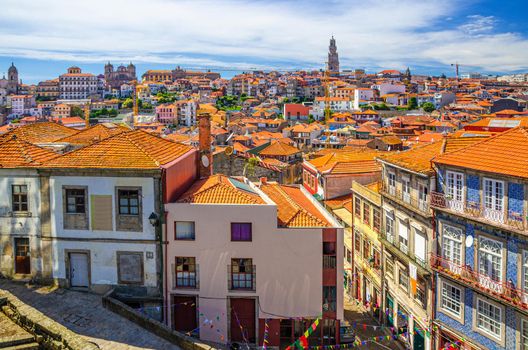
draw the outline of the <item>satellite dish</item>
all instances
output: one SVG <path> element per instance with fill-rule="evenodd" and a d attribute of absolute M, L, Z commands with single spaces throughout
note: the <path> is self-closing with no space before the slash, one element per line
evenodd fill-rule
<path fill-rule="evenodd" d="M 465 240 L 465 244 L 467 248 L 472 247 L 474 242 L 474 237 L 472 235 L 468 235 Z"/>
<path fill-rule="evenodd" d="M 228 156 L 233 154 L 234 150 L 233 147 L 229 146 L 227 147 L 226 147 L 224 151 L 225 155 L 229 155 Z"/>
<path fill-rule="evenodd" d="M 209 167 L 209 159 L 206 155 L 202 155 L 201 160 L 203 166 L 205 167 Z"/>

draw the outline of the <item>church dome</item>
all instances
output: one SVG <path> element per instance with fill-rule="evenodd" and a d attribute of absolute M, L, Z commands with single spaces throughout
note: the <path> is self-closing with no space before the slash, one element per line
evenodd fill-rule
<path fill-rule="evenodd" d="M 16 73 L 18 72 L 16 66 L 15 68 L 14 63 L 11 63 L 13 64 L 9 67 L 8 72 L 10 74 Z"/>

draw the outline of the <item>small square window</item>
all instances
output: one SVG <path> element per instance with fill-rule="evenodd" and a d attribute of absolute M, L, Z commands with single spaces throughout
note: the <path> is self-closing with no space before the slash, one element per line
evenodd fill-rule
<path fill-rule="evenodd" d="M 231 223 L 231 241 L 244 241 L 251 242 L 252 240 L 252 224 L 250 223 Z"/>
<path fill-rule="evenodd" d="M 175 224 L 175 239 L 178 240 L 195 240 L 195 222 L 189 221 L 176 221 Z"/>
<path fill-rule="evenodd" d="M 12 210 L 15 212 L 27 212 L 28 210 L 28 196 L 27 185 L 13 185 L 12 188 Z"/>
<path fill-rule="evenodd" d="M 66 189 L 66 213 L 72 213 L 76 214 L 81 213 L 85 213 L 85 189 Z"/>

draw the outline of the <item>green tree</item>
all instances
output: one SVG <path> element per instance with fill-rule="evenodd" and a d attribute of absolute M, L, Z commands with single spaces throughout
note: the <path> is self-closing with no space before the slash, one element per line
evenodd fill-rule
<path fill-rule="evenodd" d="M 422 108 L 425 112 L 430 113 L 434 111 L 436 109 L 434 104 L 430 102 L 425 102 L 422 106 Z"/>
<path fill-rule="evenodd" d="M 123 108 L 132 108 L 133 106 L 133 100 L 131 98 L 127 98 L 127 100 L 126 98 L 122 105 Z"/>
<path fill-rule="evenodd" d="M 418 105 L 416 97 L 411 97 L 408 101 L 408 109 L 411 110 L 415 109 L 419 106 Z"/>
<path fill-rule="evenodd" d="M 312 114 L 309 114 L 308 119 L 308 123 L 310 124 L 314 122 L 315 120 Z"/>
<path fill-rule="evenodd" d="M 101 112 L 101 115 L 108 115 L 109 113 L 108 109 L 106 108 L 102 108 L 100 112 Z"/>
<path fill-rule="evenodd" d="M 115 109 L 113 108 L 109 110 L 108 115 L 111 117 L 116 117 L 118 115 L 118 111 Z"/>
<path fill-rule="evenodd" d="M 82 108 L 78 106 L 73 106 L 71 110 L 71 116 L 84 117 L 84 112 Z"/>

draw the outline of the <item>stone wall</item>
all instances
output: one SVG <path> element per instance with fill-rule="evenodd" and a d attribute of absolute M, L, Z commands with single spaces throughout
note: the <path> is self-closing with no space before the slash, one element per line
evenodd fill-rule
<path fill-rule="evenodd" d="M 105 308 L 135 323 L 156 335 L 176 345 L 185 350 L 215 350 L 216 348 L 200 342 L 198 340 L 171 329 L 164 324 L 146 316 L 138 312 L 132 308 L 118 300 L 112 297 L 113 291 L 109 291 L 103 298 L 102 301 Z"/>
<path fill-rule="evenodd" d="M 52 350 L 95 350 L 100 348 L 96 345 L 89 342 L 60 324 L 54 321 L 30 306 L 22 302 L 9 292 L 3 291 L 0 295 L 0 303 L 1 311 L 9 317 L 14 322 L 30 333 L 34 335 L 41 349 Z"/>

